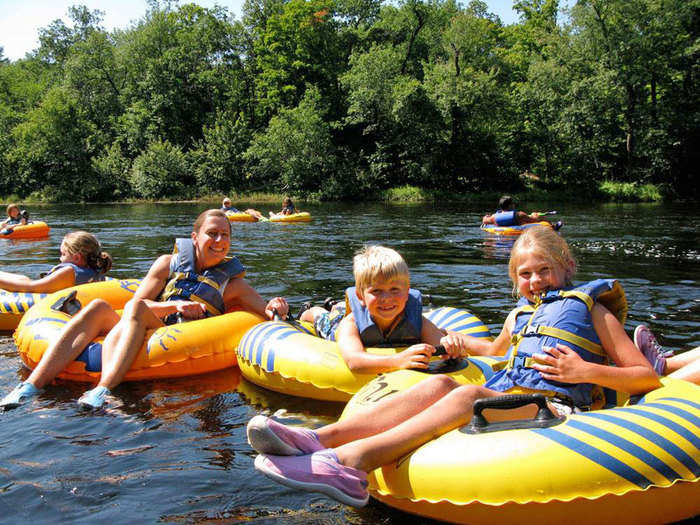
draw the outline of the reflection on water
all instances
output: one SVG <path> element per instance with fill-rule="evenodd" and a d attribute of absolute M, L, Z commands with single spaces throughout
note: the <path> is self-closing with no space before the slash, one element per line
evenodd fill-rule
<path fill-rule="evenodd" d="M 374 502 L 357 512 L 320 496 L 297 493 L 252 473 L 253 452 L 246 443 L 244 424 L 257 412 L 273 413 L 291 423 L 319 426 L 337 418 L 343 405 L 298 399 L 265 390 L 243 380 L 236 368 L 196 377 L 124 384 L 115 389 L 110 409 L 96 413 L 83 412 L 74 404 L 86 385 L 57 380 L 35 402 L 0 416 L 0 511 L 8 523 L 27 518 L 93 522 L 97 520 L 236 523 L 242 521 L 293 523 L 425 523 Z M 507 259 L 513 239 L 484 234 L 477 225 L 487 207 L 388 206 L 372 204 L 308 205 L 315 219 L 311 224 L 233 223 L 234 251 L 248 268 L 247 277 L 264 296 L 285 295 L 295 310 L 304 300 L 339 296 L 352 280 L 351 259 L 354 251 L 367 242 L 384 243 L 400 250 L 411 267 L 413 285 L 431 296 L 434 304 L 464 307 L 474 312 L 496 333 L 514 303 L 507 277 Z M 694 213 L 680 207 L 637 205 L 604 205 L 593 209 L 531 202 L 531 209 L 557 209 L 565 224 L 561 232 L 571 244 L 579 263 L 580 280 L 614 275 L 623 282 L 630 304 L 628 331 L 641 321 L 650 325 L 663 344 L 678 350 L 699 345 L 700 293 L 700 246 Z M 0 269 L 36 275 L 57 263 L 61 237 L 75 228 L 93 231 L 115 258 L 114 277 L 141 277 L 157 255 L 171 250 L 175 236 L 188 236 L 194 217 L 205 207 L 199 203 L 96 206 L 58 205 L 31 207 L 32 216 L 47 221 L 53 228 L 47 240 L 15 242 L 0 239 Z M 0 337 L 0 393 L 4 394 L 26 375 L 10 337 Z"/>

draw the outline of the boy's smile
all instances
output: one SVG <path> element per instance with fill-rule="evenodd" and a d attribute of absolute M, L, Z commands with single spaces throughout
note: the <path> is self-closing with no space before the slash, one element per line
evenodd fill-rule
<path fill-rule="evenodd" d="M 406 279 L 402 277 L 387 279 L 379 277 L 373 281 L 371 285 L 363 290 L 360 299 L 361 303 L 365 305 L 370 315 L 374 321 L 383 332 L 389 329 L 397 318 L 404 310 L 409 294 L 409 285 Z"/>

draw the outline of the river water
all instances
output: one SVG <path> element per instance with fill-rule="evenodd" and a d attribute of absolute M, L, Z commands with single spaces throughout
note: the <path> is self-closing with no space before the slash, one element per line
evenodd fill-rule
<path fill-rule="evenodd" d="M 21 520 L 87 522 L 305 523 L 397 524 L 426 522 L 373 502 L 359 512 L 320 496 L 294 492 L 271 482 L 252 470 L 253 452 L 245 441 L 245 424 L 255 413 L 274 413 L 287 422 L 318 426 L 339 416 L 342 405 L 293 398 L 254 387 L 241 378 L 237 368 L 217 373 L 182 379 L 122 384 L 113 391 L 118 402 L 105 410 L 92 413 L 79 410 L 75 401 L 86 386 L 64 381 L 54 383 L 34 402 L 0 415 L 0 521 L 11 523 Z M 364 243 L 382 243 L 400 250 L 412 270 L 412 285 L 430 295 L 434 304 L 469 308 L 496 333 L 514 303 L 507 275 L 508 242 L 482 233 L 477 224 L 488 207 L 361 204 L 321 204 L 305 207 L 315 216 L 311 224 L 234 223 L 233 250 L 248 269 L 247 278 L 264 297 L 285 296 L 295 311 L 303 301 L 339 296 L 352 279 L 351 256 Z M 571 245 L 579 263 L 578 281 L 613 276 L 623 283 L 630 305 L 627 328 L 630 333 L 639 322 L 648 323 L 664 346 L 680 351 L 700 345 L 700 216 L 684 207 L 665 205 L 565 205 L 557 209 L 565 225 L 561 232 Z M 52 205 L 31 207 L 32 216 L 46 221 L 53 227 L 49 239 L 34 241 L 0 240 L 0 269 L 35 276 L 57 263 L 61 236 L 74 229 L 86 229 L 97 235 L 116 261 L 111 275 L 122 278 L 143 276 L 157 255 L 171 251 L 174 237 L 188 235 L 195 216 L 207 206 L 201 203 L 120 205 Z M 26 376 L 10 335 L 0 335 L 0 394 L 4 395 Z M 532 209 L 552 210 L 552 203 L 529 203 Z"/>

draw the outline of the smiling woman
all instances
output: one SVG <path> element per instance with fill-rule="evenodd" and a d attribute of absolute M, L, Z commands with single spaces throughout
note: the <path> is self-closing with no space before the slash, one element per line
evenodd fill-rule
<path fill-rule="evenodd" d="M 87 351 L 99 354 L 86 357 L 100 368 L 102 373 L 98 385 L 80 398 L 79 403 L 89 407 L 100 407 L 112 388 L 121 382 L 142 345 L 147 331 L 182 321 L 222 314 L 228 309 L 238 309 L 256 313 L 272 319 L 274 309 L 284 316 L 289 310 L 285 300 L 277 296 L 266 304 L 260 296 L 243 278 L 245 270 L 236 257 L 227 258 L 231 240 L 230 223 L 221 210 L 208 210 L 197 216 L 190 239 L 177 239 L 174 253 L 158 257 L 135 292 L 133 299 L 126 304 L 121 316 L 105 301 L 98 299 L 92 301 L 68 322 L 60 337 L 45 353 L 41 361 L 27 380 L 16 387 L 0 404 L 6 407 L 11 407 L 38 393 L 40 388 L 54 378 L 83 351 L 88 343 L 98 336 L 106 336 L 101 347 L 92 346 Z"/>

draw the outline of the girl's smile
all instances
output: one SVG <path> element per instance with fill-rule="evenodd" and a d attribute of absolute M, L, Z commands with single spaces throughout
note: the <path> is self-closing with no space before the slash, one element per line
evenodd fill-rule
<path fill-rule="evenodd" d="M 519 256 L 519 261 L 516 267 L 517 287 L 520 295 L 532 301 L 541 294 L 547 291 L 561 289 L 566 285 L 566 269 L 548 258 L 529 250 L 522 252 Z"/>

